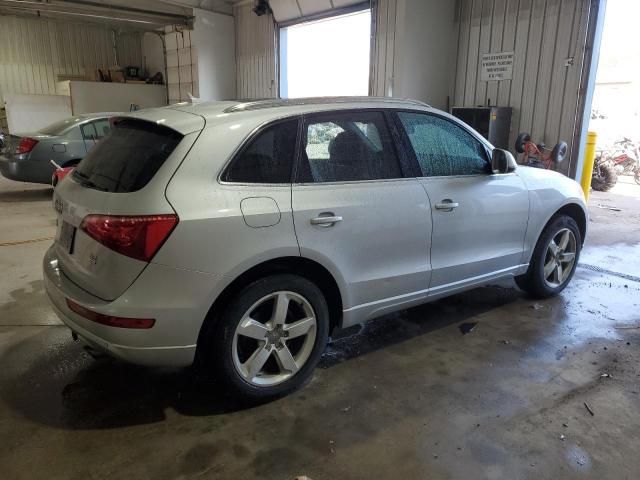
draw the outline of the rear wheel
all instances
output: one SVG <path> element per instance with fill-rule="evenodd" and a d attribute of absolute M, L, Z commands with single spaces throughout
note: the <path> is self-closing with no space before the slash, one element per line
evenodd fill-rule
<path fill-rule="evenodd" d="M 566 142 L 562 141 L 555 145 L 551 153 L 550 157 L 553 163 L 557 165 L 563 162 L 565 158 L 568 151 L 568 146 Z"/>
<path fill-rule="evenodd" d="M 286 394 L 300 387 L 311 375 L 320 358 L 328 340 L 329 316 L 327 304 L 320 289 L 307 279 L 294 275 L 283 274 L 266 277 L 247 286 L 234 297 L 222 315 L 209 330 L 208 347 L 205 355 L 209 361 L 205 362 L 220 380 L 235 394 L 246 399 L 265 399 Z"/>
<path fill-rule="evenodd" d="M 516 277 L 516 283 L 521 289 L 537 298 L 546 298 L 560 293 L 569 283 L 575 271 L 579 258 L 582 243 L 579 229 L 574 219 L 566 215 L 561 215 L 554 218 L 543 231 L 536 245 L 527 271 L 524 275 Z"/>

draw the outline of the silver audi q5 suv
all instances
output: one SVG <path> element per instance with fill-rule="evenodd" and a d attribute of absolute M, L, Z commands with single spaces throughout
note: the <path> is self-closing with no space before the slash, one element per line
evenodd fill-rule
<path fill-rule="evenodd" d="M 181 367 L 196 363 L 243 397 L 260 398 L 280 395 L 295 389 L 310 377 L 334 328 L 352 326 L 383 314 L 414 306 L 503 278 L 514 278 L 521 288 L 539 298 L 562 292 L 574 273 L 588 224 L 583 193 L 576 182 L 555 172 L 518 166 L 507 151 L 496 149 L 474 131 L 450 115 L 417 102 L 374 98 L 340 98 L 236 103 L 181 104 L 136 112 L 114 119 L 109 133 L 56 188 L 57 235 L 43 262 L 46 290 L 57 315 L 89 347 L 137 364 Z"/>

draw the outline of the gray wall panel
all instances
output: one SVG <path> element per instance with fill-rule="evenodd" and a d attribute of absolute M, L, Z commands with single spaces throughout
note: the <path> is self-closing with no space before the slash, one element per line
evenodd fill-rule
<path fill-rule="evenodd" d="M 0 16 L 0 103 L 6 93 L 37 94 L 55 94 L 58 76 L 79 75 L 83 76 L 91 70 L 98 68 L 107 69 L 115 64 L 111 29 L 99 24 L 80 24 L 44 19 L 7 16 Z M 140 35 L 128 34 L 118 38 L 117 46 L 121 66 L 133 65 L 141 66 L 142 60 Z"/>
<path fill-rule="evenodd" d="M 590 0 L 459 0 L 456 21 L 458 25 L 458 49 L 453 98 L 453 106 L 469 106 L 484 105 L 490 100 L 492 105 L 511 106 L 513 110 L 510 140 L 511 145 L 520 131 L 529 131 L 534 139 L 552 145 L 562 139 L 570 144 L 576 129 L 576 117 L 590 8 Z M 483 82 L 480 77 L 480 63 L 482 54 L 515 51 L 512 80 Z M 570 166 L 568 161 L 561 169 L 566 172 Z M 567 64 L 568 58 L 573 58 L 572 64 Z"/>
<path fill-rule="evenodd" d="M 236 31 L 236 45 L 237 97 L 243 99 L 274 98 L 278 96 L 278 84 L 276 64 L 276 34 L 274 22 L 272 15 L 256 16 L 252 11 L 253 5 L 249 4 L 234 8 Z"/>

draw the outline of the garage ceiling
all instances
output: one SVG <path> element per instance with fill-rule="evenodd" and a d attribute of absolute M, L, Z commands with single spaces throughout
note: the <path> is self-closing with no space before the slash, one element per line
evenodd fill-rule
<path fill-rule="evenodd" d="M 231 14 L 231 0 L 70 0 L 0 0 L 0 15 L 8 15 L 32 17 L 40 17 L 78 22 L 90 22 L 108 24 L 122 28 L 127 28 L 139 30 L 153 30 L 168 25 L 191 25 L 194 7 L 226 14 Z"/>
<path fill-rule="evenodd" d="M 337 11 L 342 8 L 360 4 L 366 4 L 370 2 L 359 0 L 271 0 L 269 1 L 275 20 L 280 23 L 289 22 L 305 17 L 311 17 L 317 15 L 330 13 L 333 11 Z"/>

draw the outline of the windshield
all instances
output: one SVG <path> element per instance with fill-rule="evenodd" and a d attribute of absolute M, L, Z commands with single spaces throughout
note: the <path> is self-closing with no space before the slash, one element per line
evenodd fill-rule
<path fill-rule="evenodd" d="M 68 129 L 73 126 L 81 122 L 86 119 L 80 117 L 72 117 L 53 123 L 39 130 L 39 133 L 46 135 L 56 136 L 61 135 Z"/>

